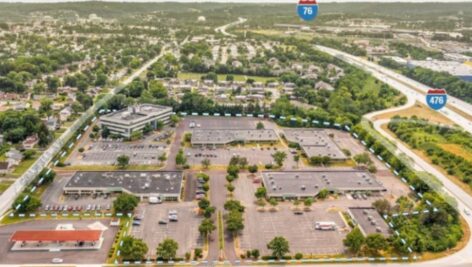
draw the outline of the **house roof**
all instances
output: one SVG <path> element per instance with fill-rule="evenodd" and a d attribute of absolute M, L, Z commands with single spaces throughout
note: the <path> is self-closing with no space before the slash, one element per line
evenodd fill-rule
<path fill-rule="evenodd" d="M 23 241 L 47 241 L 51 242 L 58 241 L 97 241 L 101 238 L 102 231 L 98 230 L 23 230 L 21 231 L 17 231 L 11 236 L 10 241 L 14 242 Z"/>

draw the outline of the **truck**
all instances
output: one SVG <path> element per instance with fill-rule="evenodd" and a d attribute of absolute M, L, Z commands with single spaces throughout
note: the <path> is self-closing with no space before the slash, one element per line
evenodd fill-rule
<path fill-rule="evenodd" d="M 332 231 L 336 230 L 336 223 L 331 221 L 316 221 L 314 225 L 316 230 L 328 231 Z"/>
<path fill-rule="evenodd" d="M 150 196 L 149 199 L 149 203 L 152 204 L 161 204 L 162 202 L 162 200 L 160 196 Z"/>

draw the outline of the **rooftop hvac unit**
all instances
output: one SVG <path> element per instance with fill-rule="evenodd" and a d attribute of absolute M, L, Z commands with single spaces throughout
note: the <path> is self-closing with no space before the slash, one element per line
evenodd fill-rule
<path fill-rule="evenodd" d="M 380 227 L 376 227 L 376 232 L 382 232 L 382 229 Z"/>
<path fill-rule="evenodd" d="M 301 188 L 301 190 L 305 190 L 306 189 L 305 185 L 302 185 Z"/>

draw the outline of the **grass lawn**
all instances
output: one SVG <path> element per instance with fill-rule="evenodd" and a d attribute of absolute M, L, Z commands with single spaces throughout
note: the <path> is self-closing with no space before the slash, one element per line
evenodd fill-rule
<path fill-rule="evenodd" d="M 461 146 L 457 144 L 439 144 L 437 145 L 446 151 L 447 151 L 463 158 L 466 159 L 472 160 L 472 153 Z"/>
<path fill-rule="evenodd" d="M 27 171 L 30 166 L 35 162 L 40 155 L 41 154 L 37 152 L 32 158 L 27 160 L 23 160 L 17 167 L 16 166 L 13 172 L 12 171 L 12 176 L 15 177 L 20 177 L 23 173 Z"/>
<path fill-rule="evenodd" d="M 270 80 L 275 80 L 276 78 L 277 77 L 272 77 L 252 76 L 244 75 L 230 74 L 233 75 L 235 81 L 245 81 L 250 78 L 254 79 L 257 82 L 261 82 L 265 83 Z M 191 79 L 200 80 L 200 77 L 204 74 L 198 73 L 181 72 L 177 75 L 179 79 Z M 226 80 L 227 75 L 223 74 L 218 74 L 218 80 Z"/>
<path fill-rule="evenodd" d="M 452 126 L 454 123 L 442 114 L 431 109 L 422 104 L 417 102 L 414 106 L 409 108 L 398 111 L 383 114 L 375 117 L 374 120 L 381 119 L 387 119 L 391 118 L 396 115 L 403 117 L 410 117 L 415 114 L 419 118 L 427 119 L 429 122 Z"/>
<path fill-rule="evenodd" d="M 0 193 L 2 193 L 14 182 L 12 181 L 4 181 L 0 182 Z"/>

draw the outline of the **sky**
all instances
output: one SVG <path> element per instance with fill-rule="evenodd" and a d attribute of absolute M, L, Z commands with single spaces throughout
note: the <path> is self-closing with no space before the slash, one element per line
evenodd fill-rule
<path fill-rule="evenodd" d="M 246 3 L 262 3 L 266 2 L 271 3 L 297 3 L 297 0 L 101 0 L 99 1 L 116 2 L 185 2 L 189 3 L 194 2 L 221 2 L 232 3 L 230 2 L 239 3 L 237 2 Z M 331 2 L 472 2 L 472 0 L 318 0 L 319 4 Z M 42 2 L 46 3 L 57 2 L 68 2 L 91 1 L 89 0 L 0 0 L 0 2 L 6 2 L 10 3 L 21 2 L 31 2 L 38 3 Z"/>

